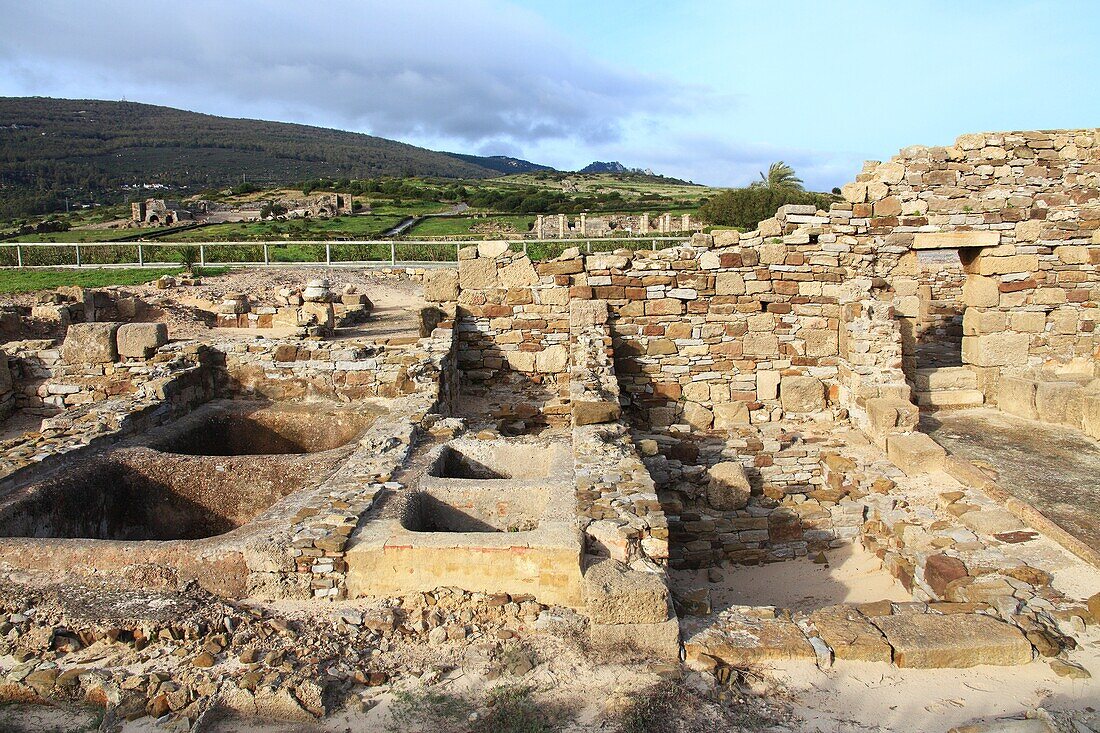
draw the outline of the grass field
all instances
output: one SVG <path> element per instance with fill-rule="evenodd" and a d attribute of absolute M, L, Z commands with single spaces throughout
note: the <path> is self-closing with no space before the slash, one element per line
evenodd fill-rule
<path fill-rule="evenodd" d="M 171 242 L 222 241 L 332 240 L 343 239 L 367 239 L 376 238 L 400 222 L 404 215 L 371 215 L 364 215 L 335 217 L 330 219 L 300 219 L 284 221 L 243 222 L 212 225 L 162 237 L 159 241 Z"/>
<path fill-rule="evenodd" d="M 472 229 L 475 225 L 494 223 L 511 226 L 517 234 L 522 234 L 528 231 L 535 222 L 535 215 L 509 215 L 505 216 L 473 217 L 469 216 L 439 217 L 431 217 L 424 220 L 411 229 L 407 235 L 411 237 L 449 236 L 462 236 L 475 235 Z"/>
<path fill-rule="evenodd" d="M 72 285 L 87 287 L 123 286 L 141 284 L 155 280 L 165 274 L 177 275 L 183 271 L 181 267 L 167 268 L 99 269 L 58 269 L 26 270 L 5 268 L 0 270 L 0 293 L 17 293 L 53 289 L 61 286 Z M 196 275 L 211 276 L 224 273 L 226 268 L 196 268 Z"/>
<path fill-rule="evenodd" d="M 39 234 L 31 234 L 4 241 L 8 243 L 67 243 L 108 241 L 136 234 L 141 230 L 131 229 L 91 229 L 85 230 L 75 229 L 70 231 Z"/>

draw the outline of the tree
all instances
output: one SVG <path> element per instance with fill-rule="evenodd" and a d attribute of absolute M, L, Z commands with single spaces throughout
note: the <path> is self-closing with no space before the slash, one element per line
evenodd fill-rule
<path fill-rule="evenodd" d="M 797 177 L 792 167 L 780 160 L 771 164 L 766 175 L 762 172 L 760 174 L 761 180 L 753 183 L 753 187 L 775 190 L 805 191 L 803 181 Z"/>

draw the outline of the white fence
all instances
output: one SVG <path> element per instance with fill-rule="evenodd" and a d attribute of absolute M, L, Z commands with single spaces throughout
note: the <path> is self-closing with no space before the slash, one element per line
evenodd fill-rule
<path fill-rule="evenodd" d="M 200 266 L 238 267 L 273 266 L 381 266 L 442 264 L 457 262 L 459 249 L 493 240 L 438 241 L 367 240 L 363 241 L 157 242 L 24 243 L 0 242 L 0 267 L 34 268 L 51 267 L 164 267 L 178 265 L 187 254 Z M 630 238 L 527 240 L 507 241 L 511 249 L 524 252 L 537 261 L 556 257 L 568 248 L 577 247 L 588 253 L 621 249 L 659 249 L 685 242 L 687 237 L 636 237 Z"/>

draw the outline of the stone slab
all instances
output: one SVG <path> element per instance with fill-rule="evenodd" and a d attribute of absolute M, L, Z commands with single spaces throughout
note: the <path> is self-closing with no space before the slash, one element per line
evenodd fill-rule
<path fill-rule="evenodd" d="M 893 658 L 895 665 L 902 668 L 966 668 L 984 664 L 1006 666 L 1026 664 L 1032 660 L 1032 646 L 1017 627 L 981 614 L 945 614 L 911 614 L 871 617 L 871 622 L 882 631 L 894 651 Z"/>

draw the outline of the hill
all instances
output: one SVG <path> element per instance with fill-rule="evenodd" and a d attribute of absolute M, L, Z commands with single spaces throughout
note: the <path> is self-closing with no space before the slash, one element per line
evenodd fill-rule
<path fill-rule="evenodd" d="M 551 167 L 533 163 L 522 159 L 506 156 L 479 156 L 455 153 L 446 153 L 449 155 L 460 160 L 493 170 L 502 175 L 525 173 L 539 171 L 554 171 Z"/>
<path fill-rule="evenodd" d="M 64 198 L 105 203 L 122 200 L 122 187 L 158 184 L 174 189 L 202 189 L 249 181 L 263 184 L 288 183 L 310 179 L 378 178 L 384 176 L 421 176 L 460 179 L 481 179 L 521 171 L 496 158 L 451 155 L 365 134 L 295 124 L 220 117 L 141 103 L 39 98 L 0 98 L 0 218 L 64 209 Z"/>
<path fill-rule="evenodd" d="M 623 173 L 634 172 L 618 161 L 606 162 L 598 161 L 594 161 L 577 172 L 584 174 L 601 173 Z"/>

